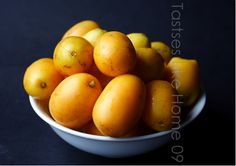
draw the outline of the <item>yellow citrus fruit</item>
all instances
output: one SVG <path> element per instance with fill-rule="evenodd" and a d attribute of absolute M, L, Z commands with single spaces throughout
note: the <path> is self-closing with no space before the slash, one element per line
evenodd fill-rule
<path fill-rule="evenodd" d="M 83 21 L 82 21 L 76 24 L 69 29 L 64 35 L 62 39 L 67 38 L 65 37 L 75 36 L 80 37 L 82 36 L 93 29 L 98 28 L 99 28 L 99 26 L 95 21 L 91 20 L 85 20 Z"/>
<path fill-rule="evenodd" d="M 101 36 L 99 40 L 98 40 L 94 49 L 94 60 L 96 64 L 96 65 L 101 72 L 108 76 L 114 77 L 123 74 L 127 73 L 132 70 L 135 66 L 136 60 L 136 55 L 135 50 L 131 42 L 127 36 L 120 32 L 112 31 L 114 32 L 108 32 Z"/>
<path fill-rule="evenodd" d="M 84 38 L 88 41 L 89 41 L 94 47 L 97 41 L 106 31 L 99 28 L 95 28 L 97 29 L 94 29 L 90 31 L 83 35 L 83 39 Z"/>
<path fill-rule="evenodd" d="M 63 76 L 57 71 L 53 63 L 53 60 L 49 58 L 42 58 L 32 63 L 26 70 L 24 75 L 23 84 L 26 91 L 29 95 L 37 99 L 45 99 L 49 98 L 51 94 L 58 84 L 63 80 Z"/>
<path fill-rule="evenodd" d="M 93 76 L 89 74 L 85 73 L 78 73 L 80 74 L 75 74 L 68 77 L 61 82 L 54 91 L 51 96 L 49 102 L 49 109 L 51 114 L 55 121 L 67 127 L 80 129 L 92 119 L 92 113 L 93 107 L 97 99 L 101 92 L 101 86 L 98 80 Z"/>
<path fill-rule="evenodd" d="M 147 91 L 147 95 L 145 107 L 143 117 L 145 123 L 154 130 L 157 131 L 163 131 L 171 129 L 172 125 L 172 109 L 174 108 L 175 96 L 176 92 L 169 82 L 160 80 L 155 80 L 149 83 L 148 83 L 146 87 Z"/>
<path fill-rule="evenodd" d="M 93 109 L 93 120 L 96 126 L 101 133 L 108 136 L 116 137 L 120 137 L 126 134 L 135 127 L 135 126 L 139 121 L 141 117 L 143 111 L 145 99 L 145 86 L 143 82 L 136 76 L 130 74 L 121 75 L 116 77 L 110 81 L 101 94 L 97 100 L 95 105 Z"/>
<path fill-rule="evenodd" d="M 200 91 L 200 81 L 199 66 L 197 61 L 193 59 L 188 59 L 177 57 L 175 57 L 171 59 L 166 68 L 165 77 L 165 79 L 172 83 L 180 95 L 182 95 L 184 105 L 189 106 L 193 104 L 197 99 L 199 95 Z"/>
<path fill-rule="evenodd" d="M 168 63 L 172 57 L 171 49 L 164 43 L 159 41 L 154 41 L 156 42 L 151 42 L 151 47 L 157 51 L 163 58 L 166 64 L 168 64 Z"/>
<path fill-rule="evenodd" d="M 93 48 L 91 44 L 87 41 L 84 39 L 80 37 L 68 37 L 59 42 L 56 47 L 54 51 L 54 53 L 53 60 L 56 68 L 59 72 L 65 76 L 68 76 L 77 73 L 86 72 L 91 66 L 93 62 Z"/>
<path fill-rule="evenodd" d="M 150 47 L 149 39 L 148 38 L 145 34 L 141 33 L 131 33 L 126 36 L 130 39 L 132 43 L 135 48 L 136 50 L 136 48 L 145 47 Z"/>
<path fill-rule="evenodd" d="M 164 72 L 164 68 L 165 68 L 163 59 L 154 49 L 150 48 L 137 48 L 136 51 L 137 59 L 137 63 L 135 69 L 136 75 L 137 75 L 145 81 L 149 81 L 157 79 L 162 79 Z"/>

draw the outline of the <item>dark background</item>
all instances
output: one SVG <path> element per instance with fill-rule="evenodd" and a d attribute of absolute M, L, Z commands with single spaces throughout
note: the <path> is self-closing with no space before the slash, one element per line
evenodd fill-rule
<path fill-rule="evenodd" d="M 89 19 L 96 20 L 104 29 L 121 31 L 125 33 L 136 32 L 145 32 L 151 40 L 160 40 L 170 44 L 171 38 L 171 6 L 183 2 L 179 0 L 168 1 L 164 0 L 123 0 L 110 1 L 100 0 L 79 0 L 75 1 L 69 0 L 65 1 L 59 0 L 42 1 L 32 0 L 0 0 L 0 113 L 0 164 L 124 164 L 176 164 L 171 158 L 171 143 L 161 148 L 146 154 L 129 158 L 119 159 L 108 159 L 86 153 L 76 149 L 63 141 L 33 112 L 22 84 L 23 75 L 27 66 L 37 59 L 44 57 L 51 57 L 55 46 L 67 29 L 78 21 Z M 235 106 L 234 94 L 235 90 L 234 67 L 234 28 L 234 1 L 219 1 L 191 0 L 184 2 L 184 10 L 181 15 L 182 29 L 181 46 L 182 56 L 199 60 L 201 68 L 201 78 L 207 93 L 207 103 L 201 115 L 182 132 L 182 139 L 178 143 L 184 147 L 184 164 L 233 164 L 235 160 L 235 129 L 234 125 L 235 115 Z"/>

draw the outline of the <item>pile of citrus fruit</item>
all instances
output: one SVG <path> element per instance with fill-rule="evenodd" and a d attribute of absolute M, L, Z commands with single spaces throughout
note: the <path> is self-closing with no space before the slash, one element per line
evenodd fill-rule
<path fill-rule="evenodd" d="M 58 123 L 66 127 L 87 133 L 115 137 L 128 137 L 140 135 L 150 132 L 170 130 L 173 126 L 173 115 L 176 115 L 176 109 L 188 106 L 192 106 L 197 99 L 200 92 L 199 77 L 199 69 L 197 60 L 172 57 L 171 50 L 165 43 L 157 41 L 150 42 L 147 36 L 142 33 L 132 33 L 127 35 L 117 31 L 108 31 L 104 30 L 95 22 L 91 20 L 86 20 L 76 24 L 67 31 L 55 48 L 53 58 L 42 58 L 32 63 L 27 69 L 25 73 L 23 82 L 26 92 L 37 100 L 48 101 L 48 105 L 51 116 Z"/>

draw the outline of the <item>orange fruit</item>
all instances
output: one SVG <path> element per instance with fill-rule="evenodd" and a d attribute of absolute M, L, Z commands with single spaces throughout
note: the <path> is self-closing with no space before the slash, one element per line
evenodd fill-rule
<path fill-rule="evenodd" d="M 183 101 L 182 101 L 185 106 L 191 106 L 197 99 L 199 95 L 200 91 L 200 81 L 199 66 L 197 61 L 193 59 L 188 59 L 177 57 L 175 57 L 171 59 L 166 68 L 165 77 L 176 89 L 179 94 L 182 95 Z"/>
<path fill-rule="evenodd" d="M 82 37 L 88 41 L 94 46 L 95 46 L 95 45 L 98 40 L 106 31 L 99 28 L 95 28 L 97 29 L 94 29 L 88 32 L 82 36 Z"/>
<path fill-rule="evenodd" d="M 85 20 L 83 21 L 82 21 L 78 23 L 73 26 L 64 34 L 62 39 L 67 38 L 65 37 L 75 36 L 80 37 L 82 36 L 93 29 L 98 28 L 99 28 L 99 26 L 95 21 L 91 20 Z"/>
<path fill-rule="evenodd" d="M 77 73 L 86 72 L 91 66 L 93 62 L 93 48 L 91 44 L 87 41 L 84 39 L 80 37 L 68 37 L 59 42 L 56 47 L 54 51 L 54 53 L 53 60 L 56 68 L 59 72 L 65 76 L 68 76 Z"/>
<path fill-rule="evenodd" d="M 127 73 L 132 70 L 135 66 L 136 60 L 136 55 L 135 50 L 131 42 L 127 36 L 120 32 L 112 31 L 113 32 L 108 32 L 101 36 L 99 40 L 98 40 L 94 49 L 94 60 L 96 64 L 96 65 L 101 72 L 108 76 L 114 77 L 123 74 Z"/>
<path fill-rule="evenodd" d="M 96 126 L 101 133 L 105 135 L 115 137 L 119 137 L 129 133 L 128 132 L 137 124 L 141 117 L 144 106 L 145 96 L 145 86 L 143 82 L 136 76 L 128 74 L 118 76 L 111 80 L 102 92 L 97 100 L 93 109 L 93 120 Z"/>
<path fill-rule="evenodd" d="M 147 95 L 146 102 L 144 110 L 143 118 L 145 123 L 151 128 L 156 131 L 163 131 L 171 129 L 172 125 L 172 109 L 174 108 L 175 96 L 176 92 L 169 82 L 160 80 L 156 80 L 147 84 L 146 89 L 147 87 Z"/>
<path fill-rule="evenodd" d="M 89 74 L 85 73 L 78 73 L 80 74 L 75 74 L 68 77 L 61 82 L 54 91 L 51 96 L 49 102 L 49 109 L 51 114 L 55 121 L 67 127 L 80 129 L 82 127 L 92 119 L 92 113 L 93 107 L 97 99 L 101 92 L 101 86 L 98 80 L 93 76 Z"/>
<path fill-rule="evenodd" d="M 137 62 L 135 69 L 136 75 L 137 75 L 145 81 L 147 82 L 150 81 L 157 79 L 162 79 L 162 78 L 164 74 L 164 70 L 165 66 L 163 58 L 153 49 L 151 48 L 136 48 Z"/>
<path fill-rule="evenodd" d="M 168 63 L 172 57 L 172 55 L 170 47 L 168 47 L 165 43 L 158 41 L 154 41 L 156 42 L 151 42 L 151 47 L 157 51 L 163 58 L 166 64 L 168 64 Z"/>
<path fill-rule="evenodd" d="M 49 58 L 43 58 L 34 62 L 26 69 L 23 80 L 23 83 L 25 91 L 31 96 L 37 99 L 45 99 L 49 98 L 51 94 L 58 84 L 63 80 L 63 76 L 57 71 L 53 63 L 53 60 Z"/>
<path fill-rule="evenodd" d="M 146 47 L 150 47 L 150 43 L 148 38 L 145 34 L 141 33 L 131 33 L 126 36 L 131 40 L 131 41 L 133 45 L 135 48 L 135 49 L 138 48 Z"/>

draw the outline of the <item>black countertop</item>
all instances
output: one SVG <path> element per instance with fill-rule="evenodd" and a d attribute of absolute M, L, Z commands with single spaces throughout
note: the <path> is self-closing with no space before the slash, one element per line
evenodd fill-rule
<path fill-rule="evenodd" d="M 48 1 L 30 0 L 0 0 L 0 7 L 0 92 L 0 164 L 125 164 L 176 164 L 171 158 L 171 148 L 175 142 L 170 143 L 157 150 L 143 155 L 120 159 L 110 159 L 97 156 L 78 150 L 61 140 L 32 110 L 27 95 L 24 91 L 22 83 L 23 75 L 27 66 L 37 59 L 44 57 L 52 57 L 53 49 L 67 28 L 79 21 L 87 19 L 93 19 L 100 23 L 104 29 L 121 31 L 126 33 L 135 32 L 145 32 L 151 40 L 160 40 L 170 44 L 172 40 L 171 35 L 172 31 L 171 21 L 172 5 L 181 4 L 181 0 L 170 1 L 162 0 L 142 0 L 138 1 L 132 0 L 121 1 L 89 0 L 52 0 Z M 235 160 L 235 129 L 234 125 L 235 119 L 235 98 L 234 93 L 235 89 L 234 56 L 234 5 L 234 1 L 213 1 L 193 0 L 184 2 L 184 9 L 179 11 L 181 15 L 181 48 L 181 56 L 188 58 L 196 58 L 200 63 L 202 81 L 207 94 L 207 102 L 203 111 L 197 119 L 182 131 L 182 139 L 177 143 L 184 147 L 184 164 L 191 164 L 233 164 Z"/>

